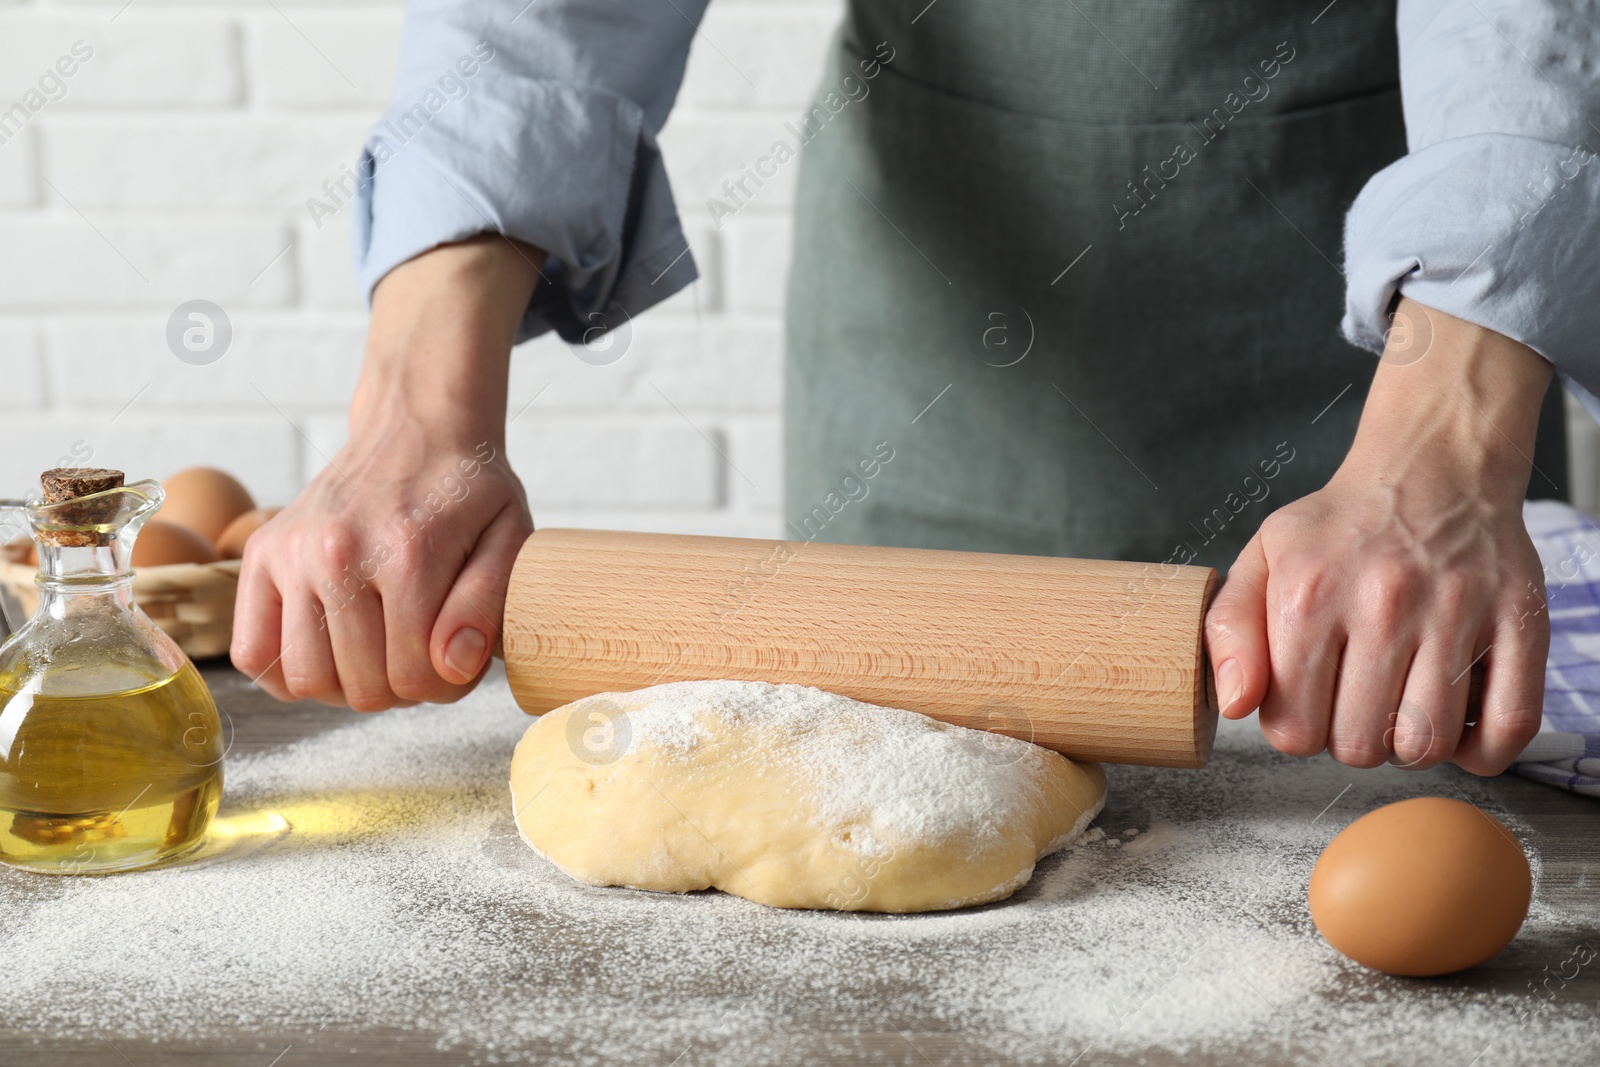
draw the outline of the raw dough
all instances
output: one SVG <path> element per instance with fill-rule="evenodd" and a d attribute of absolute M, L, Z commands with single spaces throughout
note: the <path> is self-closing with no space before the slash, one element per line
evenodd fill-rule
<path fill-rule="evenodd" d="M 1106 788 L 1103 770 L 1013 738 L 949 725 L 909 711 L 878 707 L 809 687 L 751 682 L 676 682 L 628 693 L 605 693 L 560 707 L 534 722 L 517 747 L 510 768 L 514 810 L 521 836 L 533 849 L 581 882 L 668 892 L 718 889 L 777 907 L 906 912 L 953 908 L 1004 899 L 1028 881 L 1036 860 L 1079 837 L 1103 804 Z"/>

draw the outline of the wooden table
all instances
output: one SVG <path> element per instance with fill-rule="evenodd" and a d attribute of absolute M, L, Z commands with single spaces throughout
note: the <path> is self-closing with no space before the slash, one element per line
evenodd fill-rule
<path fill-rule="evenodd" d="M 501 1053 L 497 1062 L 486 1050 L 463 1046 L 441 1053 L 434 1032 L 366 1027 L 359 1020 L 313 1031 L 271 1028 L 192 1040 L 152 1042 L 124 1034 L 42 1032 L 8 1011 L 0 1013 L 0 1064 L 143 1067 L 147 1065 L 230 1064 L 282 1067 L 324 1063 L 381 1063 L 393 1067 L 422 1064 L 496 1062 L 536 1063 L 562 1059 L 562 1050 L 533 1048 Z M 1544 977 L 1581 942 L 1600 950 L 1600 803 L 1512 777 L 1488 783 L 1495 802 L 1531 829 L 1531 845 L 1543 859 L 1540 903 L 1561 913 L 1562 923 L 1530 936 L 1528 930 L 1488 965 L 1439 981 L 1444 987 L 1517 993 Z M 708 1063 L 881 1063 L 915 1065 L 987 1065 L 1014 1062 L 995 1052 L 983 1033 L 965 1031 L 958 1023 L 919 1016 L 917 1003 L 905 1003 L 892 1025 L 863 1019 L 850 1026 L 821 1017 L 786 1020 L 768 1043 L 747 1033 L 737 1047 L 711 1037 L 685 1050 L 677 1067 Z M 204 673 L 234 725 L 233 756 L 269 752 L 353 722 L 352 712 L 309 704 L 278 706 L 226 666 L 212 665 Z M 1252 1040 L 1184 1056 L 1158 1047 L 1116 1054 L 1063 1046 L 1059 1064 L 1279 1062 L 1285 1056 L 1305 1062 L 1349 1063 L 1359 1056 L 1337 1054 L 1337 1035 L 1319 1035 L 1315 1050 L 1291 1036 L 1271 1046 Z M 1594 1020 L 1595 1045 L 1587 1062 L 1600 1062 L 1600 964 L 1597 960 L 1563 985 L 1553 1009 L 1569 1022 L 1575 1016 Z M 1136 790 L 1115 790 L 1101 824 L 1112 829 L 1149 824 L 1152 814 Z M 1407 996 L 1405 981 L 1374 975 L 1351 983 L 1350 998 Z M 1523 1034 L 1519 1062 L 1560 1063 L 1571 1050 L 1541 1054 L 1537 1032 Z M 0 869 L 0 890 L 15 887 L 36 876 Z M 1332 819 L 1304 831 L 1325 841 Z M 1446 784 L 1466 777 L 1449 767 L 1437 773 Z M 0 957 L 0 1005 L 5 1005 L 5 959 Z M 1134 772 L 1170 774 L 1227 774 L 1216 765 L 1206 772 Z M 866 981 L 870 976 L 839 974 L 839 982 Z M 1167 818 L 1204 818 L 1179 811 L 1164 813 Z M 1340 825 L 1358 813 L 1344 810 Z M 85 989 L 85 995 L 107 995 L 107 991 Z M 1296 765 L 1285 759 L 1285 774 Z M 1488 1056 L 1478 1067 L 1498 1061 Z"/>

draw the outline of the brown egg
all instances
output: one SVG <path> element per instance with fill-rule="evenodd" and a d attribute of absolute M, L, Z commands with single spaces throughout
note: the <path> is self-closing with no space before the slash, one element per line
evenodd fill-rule
<path fill-rule="evenodd" d="M 246 542 L 251 535 L 279 512 L 281 508 L 255 508 L 237 517 L 229 524 L 216 541 L 217 552 L 225 559 L 242 559 Z"/>
<path fill-rule="evenodd" d="M 161 521 L 151 521 L 146 523 L 136 539 L 132 555 L 132 564 L 135 568 L 174 564 L 214 562 L 219 558 L 214 548 L 197 534 L 181 526 Z"/>
<path fill-rule="evenodd" d="M 255 507 L 253 499 L 240 483 L 225 472 L 208 468 L 191 468 L 174 474 L 163 482 L 166 499 L 159 513 L 160 521 L 186 527 L 214 545 L 228 525 L 236 518 Z"/>
<path fill-rule="evenodd" d="M 1354 821 L 1327 844 L 1312 873 L 1309 889 L 1309 907 L 1318 931 L 1335 949 L 1362 965 L 1394 975 L 1433 976 L 1465 969 L 1489 959 L 1514 937 L 1526 916 L 1532 893 L 1531 870 L 1519 842 L 1501 822 L 1471 804 L 1448 798 L 1427 796 L 1384 806 Z"/>

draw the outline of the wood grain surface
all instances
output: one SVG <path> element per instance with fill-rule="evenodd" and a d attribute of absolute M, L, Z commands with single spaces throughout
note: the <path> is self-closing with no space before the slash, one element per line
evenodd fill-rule
<path fill-rule="evenodd" d="M 518 557 L 507 598 L 503 651 L 513 692 L 524 709 L 538 714 L 584 696 L 678 680 L 735 679 L 807 684 L 880 705 L 910 709 L 954 724 L 1023 738 L 1083 760 L 1177 767 L 1204 766 L 1215 734 L 1216 712 L 1201 649 L 1203 616 L 1218 578 L 1210 568 L 958 552 L 548 528 L 531 536 Z"/>

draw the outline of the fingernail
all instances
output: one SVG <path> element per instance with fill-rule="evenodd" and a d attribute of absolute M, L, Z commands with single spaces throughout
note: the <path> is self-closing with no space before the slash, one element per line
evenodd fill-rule
<path fill-rule="evenodd" d="M 444 657 L 446 665 L 458 675 L 458 680 L 462 682 L 469 681 L 476 676 L 482 666 L 488 643 L 485 635 L 476 629 L 465 626 L 454 633 L 447 644 Z"/>
<path fill-rule="evenodd" d="M 1223 695 L 1222 704 L 1220 710 L 1225 713 L 1231 711 L 1242 698 L 1244 686 L 1243 671 L 1237 660 L 1230 658 L 1222 663 L 1216 670 L 1216 683 L 1218 692 Z"/>

